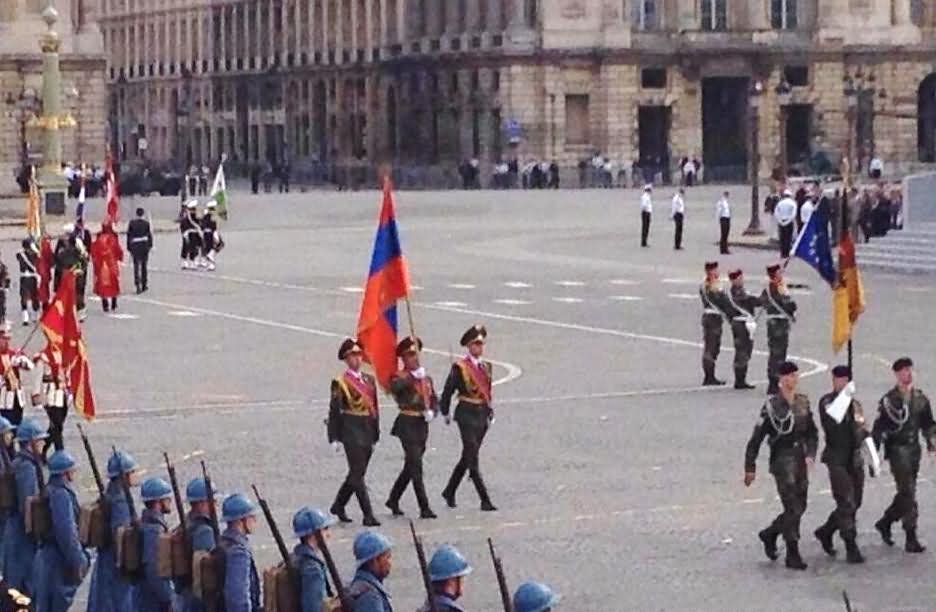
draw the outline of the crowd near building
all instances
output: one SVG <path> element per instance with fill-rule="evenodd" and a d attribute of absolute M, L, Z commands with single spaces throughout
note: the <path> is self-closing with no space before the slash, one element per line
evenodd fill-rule
<path fill-rule="evenodd" d="M 931 59 L 936 43 L 936 3 L 931 0 L 218 0 L 56 0 L 79 33 L 96 19 L 106 54 L 108 139 L 121 160 L 177 161 L 181 165 L 215 163 L 226 153 L 233 167 L 344 168 L 371 174 L 383 161 L 419 180 L 459 183 L 458 167 L 475 159 L 485 186 L 500 162 L 555 163 L 573 185 L 581 162 L 599 155 L 617 172 L 638 166 L 642 173 L 675 181 L 680 159 L 700 159 L 705 181 L 743 181 L 754 158 L 765 178 L 778 167 L 806 174 L 836 167 L 851 138 L 854 164 L 864 167 L 877 155 L 893 175 L 936 162 L 936 76 Z M 3 77 L 0 94 L 6 101 L 0 138 L 11 144 L 18 138 L 14 113 L 23 86 Z M 11 13 L 44 3 L 40 0 L 0 0 L 0 24 L 11 22 Z M 76 86 L 82 102 L 105 91 L 93 75 Z M 87 143 L 101 112 L 90 111 L 82 137 Z M 3 42 L 0 70 L 10 70 L 10 43 Z M 37 45 L 23 32 L 15 45 L 34 53 Z M 755 156 L 751 146 L 756 129 L 760 146 Z M 84 154 L 72 144 L 65 157 Z"/>

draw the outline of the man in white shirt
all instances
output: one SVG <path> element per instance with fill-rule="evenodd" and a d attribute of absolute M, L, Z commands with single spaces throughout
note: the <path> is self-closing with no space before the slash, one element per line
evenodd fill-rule
<path fill-rule="evenodd" d="M 648 183 L 644 188 L 640 203 L 641 215 L 641 247 L 648 247 L 648 240 L 652 211 L 652 186 Z"/>
<path fill-rule="evenodd" d="M 724 191 L 721 198 L 717 201 L 717 215 L 720 227 L 720 254 L 730 254 L 728 246 L 728 240 L 730 231 L 731 211 L 730 213 L 729 191 Z"/>
<path fill-rule="evenodd" d="M 671 218 L 675 225 L 674 250 L 682 250 L 683 227 L 685 211 L 685 203 L 684 201 L 685 189 L 680 187 L 672 200 Z"/>
<path fill-rule="evenodd" d="M 884 170 L 883 162 L 876 154 L 871 160 L 869 164 L 869 174 L 871 178 L 876 179 L 880 179 L 883 174 L 883 168 Z"/>
<path fill-rule="evenodd" d="M 794 222 L 796 217 L 797 210 L 797 206 L 792 194 L 789 190 L 783 190 L 783 196 L 776 206 L 774 211 L 774 215 L 779 227 L 779 234 L 781 258 L 785 259 L 789 258 L 792 245 L 795 226 Z"/>
<path fill-rule="evenodd" d="M 692 187 L 694 183 L 695 179 L 696 168 L 692 159 L 687 156 L 682 167 L 682 171 L 685 185 L 688 187 Z"/>
<path fill-rule="evenodd" d="M 815 209 L 815 206 L 812 199 L 818 196 L 814 193 L 810 193 L 799 209 L 800 227 L 805 227 L 807 224 Z"/>

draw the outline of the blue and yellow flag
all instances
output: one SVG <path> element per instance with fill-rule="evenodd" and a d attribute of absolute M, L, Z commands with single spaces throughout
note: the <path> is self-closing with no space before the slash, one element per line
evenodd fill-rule
<path fill-rule="evenodd" d="M 815 269 L 823 279 L 827 281 L 830 286 L 834 286 L 837 280 L 836 268 L 832 254 L 829 230 L 828 215 L 823 207 L 817 207 L 802 230 L 792 250 L 792 256 L 800 258 Z"/>

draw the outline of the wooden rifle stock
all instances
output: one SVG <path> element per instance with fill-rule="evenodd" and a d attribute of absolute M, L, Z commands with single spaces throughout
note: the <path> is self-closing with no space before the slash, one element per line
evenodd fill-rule
<path fill-rule="evenodd" d="M 186 515 L 178 483 L 175 467 L 171 462 L 167 453 L 164 452 L 164 458 L 171 485 L 173 492 L 176 508 L 179 516 L 180 524 L 184 530 L 186 527 Z"/>
<path fill-rule="evenodd" d="M 512 612 L 512 603 L 510 594 L 503 568 L 502 562 L 495 549 L 492 539 L 488 538 L 488 543 L 490 554 L 495 571 L 502 602 L 503 608 L 505 612 Z"/>
<path fill-rule="evenodd" d="M 100 497 L 103 499 L 105 495 L 105 485 L 98 466 L 97 461 L 89 440 L 83 429 L 82 425 L 78 422 L 77 427 L 81 437 L 82 441 L 98 490 Z"/>
<path fill-rule="evenodd" d="M 328 571 L 335 586 L 335 592 L 340 602 L 343 611 L 348 611 L 352 610 L 352 603 L 348 597 L 343 585 L 341 577 L 323 534 L 321 530 L 317 530 L 315 534 L 316 543 L 323 557 Z"/>

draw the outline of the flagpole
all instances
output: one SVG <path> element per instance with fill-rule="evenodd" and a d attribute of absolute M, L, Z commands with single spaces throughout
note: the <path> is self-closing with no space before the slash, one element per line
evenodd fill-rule
<path fill-rule="evenodd" d="M 850 159 L 845 165 L 845 176 L 844 187 L 842 197 L 841 223 L 840 242 L 848 230 L 848 221 L 849 191 L 851 187 L 851 180 Z M 853 380 L 853 343 L 852 338 L 854 331 L 854 325 L 852 324 L 847 342 L 847 363 L 849 370 L 849 379 Z"/>

